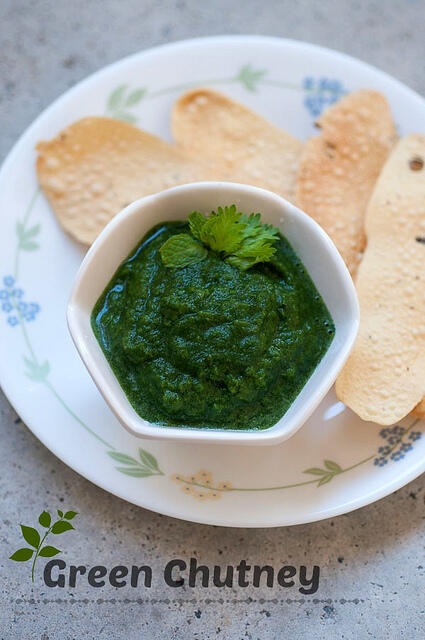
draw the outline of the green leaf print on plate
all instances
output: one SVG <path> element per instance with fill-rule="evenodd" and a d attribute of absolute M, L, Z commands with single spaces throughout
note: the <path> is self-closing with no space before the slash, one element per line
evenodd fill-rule
<path fill-rule="evenodd" d="M 133 124 L 137 123 L 137 117 L 129 111 L 130 108 L 139 104 L 147 92 L 146 88 L 139 88 L 129 91 L 127 85 L 124 84 L 117 87 L 112 91 L 107 101 L 106 114 L 107 116 Z"/>

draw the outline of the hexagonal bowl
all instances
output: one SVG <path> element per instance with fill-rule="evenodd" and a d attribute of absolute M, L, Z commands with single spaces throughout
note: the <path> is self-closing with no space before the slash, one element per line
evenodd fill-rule
<path fill-rule="evenodd" d="M 78 352 L 102 395 L 122 425 L 138 437 L 197 443 L 257 445 L 270 445 L 280 443 L 294 434 L 305 422 L 329 390 L 350 353 L 358 330 L 359 310 L 355 289 L 347 268 L 333 243 L 320 226 L 306 214 L 279 196 L 263 189 L 234 183 L 216 182 L 203 182 L 183 185 L 137 200 L 118 213 L 102 232 L 88 251 L 77 274 L 67 309 L 68 326 Z M 137 414 L 127 398 L 112 370 L 92 330 L 90 318 L 94 306 L 120 264 L 130 253 L 148 230 L 161 221 L 184 219 L 195 209 L 206 212 L 226 204 L 235 204 L 243 212 L 260 211 L 264 221 L 277 226 L 290 243 L 304 264 L 330 312 L 335 323 L 335 336 L 328 350 L 288 410 L 276 424 L 265 430 L 228 430 L 162 426 L 151 423 Z"/>

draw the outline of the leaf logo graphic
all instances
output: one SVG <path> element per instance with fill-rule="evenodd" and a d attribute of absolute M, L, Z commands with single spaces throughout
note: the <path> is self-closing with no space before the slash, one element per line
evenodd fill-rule
<path fill-rule="evenodd" d="M 73 519 L 78 513 L 71 510 L 64 513 L 59 509 L 57 512 L 59 519 L 52 523 L 52 518 L 50 513 L 46 511 L 42 512 L 38 519 L 39 524 L 45 529 L 44 535 L 40 535 L 39 531 L 35 528 L 24 525 L 20 525 L 23 538 L 31 547 L 23 547 L 14 552 L 10 557 L 11 560 L 18 562 L 25 562 L 33 558 L 31 571 L 32 581 L 34 583 L 34 574 L 36 561 L 39 556 L 49 558 L 61 553 L 62 551 L 51 545 L 43 545 L 47 537 L 50 533 L 58 535 L 75 528 L 69 521 Z"/>

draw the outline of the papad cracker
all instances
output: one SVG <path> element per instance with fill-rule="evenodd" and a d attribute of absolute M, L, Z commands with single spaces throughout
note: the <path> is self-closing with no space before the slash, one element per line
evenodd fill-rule
<path fill-rule="evenodd" d="M 91 244 L 106 224 L 126 205 L 139 198 L 179 184 L 204 180 L 225 179 L 220 171 L 188 158 L 186 154 L 166 142 L 127 123 L 109 118 L 90 117 L 78 121 L 62 131 L 52 140 L 38 144 L 37 174 L 41 186 L 63 228 L 76 239 L 85 244 Z"/>
<path fill-rule="evenodd" d="M 423 398 L 420 403 L 416 406 L 412 412 L 412 415 L 416 417 L 421 419 L 425 419 L 425 398 Z"/>
<path fill-rule="evenodd" d="M 271 190 L 293 202 L 295 194 L 296 177 L 302 145 L 300 141 L 247 108 L 222 94 L 208 89 L 196 89 L 183 94 L 175 104 L 172 115 L 172 133 L 179 147 L 199 158 L 209 158 L 222 163 L 228 169 L 233 181 L 249 184 Z"/>
<path fill-rule="evenodd" d="M 356 286 L 359 297 L 361 314 L 360 328 L 353 351 L 336 383 L 337 396 L 363 419 L 386 425 L 392 424 L 402 419 L 423 399 L 425 388 L 425 135 L 409 135 L 399 142 L 387 162 L 378 180 L 366 212 L 365 225 L 368 244 L 357 274 Z"/>
<path fill-rule="evenodd" d="M 296 197 L 296 204 L 314 218 L 331 237 L 346 263 L 351 273 L 355 273 L 365 246 L 364 217 L 367 205 L 380 172 L 396 140 L 396 133 L 387 101 L 381 94 L 370 90 L 359 90 L 346 96 L 324 112 L 317 122 L 321 129 L 321 134 L 308 140 L 305 144 L 300 159 Z"/>

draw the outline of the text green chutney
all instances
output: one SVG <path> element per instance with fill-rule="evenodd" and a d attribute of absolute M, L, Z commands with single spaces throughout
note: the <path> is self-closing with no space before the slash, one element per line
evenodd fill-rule
<path fill-rule="evenodd" d="M 268 263 L 261 263 L 243 272 L 212 251 L 200 262 L 181 268 L 166 268 L 158 250 L 170 236 L 188 231 L 188 224 L 183 222 L 166 222 L 151 229 L 117 271 L 94 307 L 91 320 L 94 333 L 123 390 L 137 413 L 145 419 L 158 425 L 222 429 L 266 429 L 276 423 L 288 409 L 329 347 L 334 335 L 334 325 L 329 312 L 304 267 L 286 239 L 280 235 L 275 243 L 276 253 Z"/>

